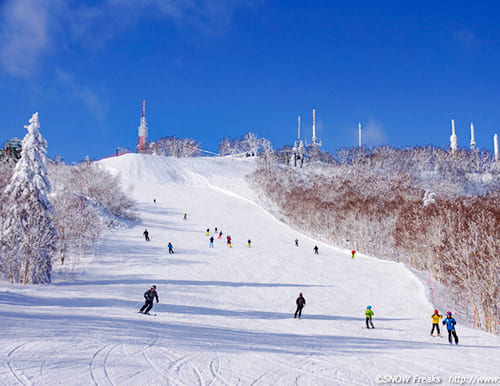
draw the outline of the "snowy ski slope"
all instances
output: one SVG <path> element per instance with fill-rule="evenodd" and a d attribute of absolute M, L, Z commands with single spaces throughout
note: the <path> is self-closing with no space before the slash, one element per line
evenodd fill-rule
<path fill-rule="evenodd" d="M 121 173 L 125 185 L 134 185 L 134 197 L 138 199 L 141 221 L 128 228 L 107 233 L 100 241 L 95 254 L 84 258 L 74 271 L 56 265 L 53 285 L 46 286 L 25 286 L 0 282 L 0 385 L 370 385 L 401 381 L 408 375 L 410 384 L 454 384 L 455 377 L 497 377 L 500 384 L 500 338 L 469 328 L 457 317 L 460 346 L 449 346 L 447 340 L 429 336 L 433 306 L 426 298 L 424 286 L 402 265 L 359 254 L 352 261 L 350 252 L 310 239 L 278 221 L 258 205 L 243 176 L 253 169 L 253 160 L 224 158 L 175 159 L 147 155 L 130 154 L 100 161 L 101 165 L 114 173 Z M 153 309 L 154 317 L 136 313 L 143 302 L 143 292 L 153 284 L 157 284 L 160 301 Z M 233 237 L 233 249 L 216 238 L 214 249 L 209 249 L 205 229 L 216 227 Z M 302 320 L 294 319 L 295 299 L 302 291 L 307 302 Z M 373 305 L 375 330 L 364 329 L 364 308 L 369 304 Z M 176 253 L 169 256 L 166 246 L 170 240 Z M 147 244 L 142 235 L 146 227 L 152 240 Z M 314 256 L 312 249 L 317 243 L 320 255 Z M 250 249 L 246 245 L 249 238 L 253 241 Z M 181 219 L 186 211 L 188 220 Z"/>

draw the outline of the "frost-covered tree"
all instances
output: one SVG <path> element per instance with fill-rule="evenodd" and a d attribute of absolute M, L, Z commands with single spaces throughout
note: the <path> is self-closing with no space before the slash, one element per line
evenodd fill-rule
<path fill-rule="evenodd" d="M 47 196 L 50 191 L 50 185 L 47 174 L 46 142 L 39 131 L 40 123 L 36 112 L 30 120 L 30 124 L 24 127 L 29 131 L 23 139 L 21 158 L 17 163 L 10 181 L 4 191 L 6 205 L 4 213 L 5 217 L 2 227 L 1 252 L 1 272 L 10 282 L 20 282 L 24 284 L 51 283 L 51 260 L 56 248 L 57 233 L 52 220 L 52 207 Z"/>

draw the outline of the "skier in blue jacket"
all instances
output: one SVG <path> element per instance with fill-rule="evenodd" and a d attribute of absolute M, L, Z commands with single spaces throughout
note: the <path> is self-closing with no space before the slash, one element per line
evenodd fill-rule
<path fill-rule="evenodd" d="M 447 314 L 447 318 L 443 320 L 442 324 L 447 326 L 449 344 L 452 344 L 452 336 L 453 336 L 455 340 L 455 344 L 458 345 L 458 337 L 455 330 L 456 320 L 452 317 L 452 313 L 448 311 Z"/>

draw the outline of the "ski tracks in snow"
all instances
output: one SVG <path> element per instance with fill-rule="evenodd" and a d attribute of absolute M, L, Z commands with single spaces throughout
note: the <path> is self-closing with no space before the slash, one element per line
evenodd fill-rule
<path fill-rule="evenodd" d="M 108 360 L 111 353 L 119 344 L 109 344 L 102 347 L 94 353 L 89 363 L 89 370 L 91 378 L 95 385 L 110 385 L 114 386 L 115 384 L 111 379 L 110 375 L 108 374 L 107 365 Z"/>
<path fill-rule="evenodd" d="M 13 360 L 14 353 L 20 349 L 28 343 L 24 343 L 19 345 L 18 345 L 8 352 L 6 364 L 10 372 L 11 378 L 15 379 L 15 383 L 19 383 L 21 385 L 30 385 L 32 384 L 27 377 L 21 370 L 15 369 L 13 363 L 12 364 Z"/>

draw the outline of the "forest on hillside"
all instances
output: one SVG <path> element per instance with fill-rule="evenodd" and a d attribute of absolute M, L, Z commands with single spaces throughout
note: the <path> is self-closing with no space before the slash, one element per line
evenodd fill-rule
<path fill-rule="evenodd" d="M 89 252 L 104 229 L 119 226 L 122 222 L 136 219 L 135 203 L 123 189 L 120 178 L 113 175 L 87 160 L 76 165 L 69 165 L 57 160 L 51 160 L 46 157 L 47 144 L 39 130 L 38 114 L 34 114 L 26 128 L 28 132 L 23 140 L 14 142 L 15 147 L 9 147 L 10 142 L 0 154 L 0 276 L 12 283 L 35 284 L 50 283 L 53 264 L 61 266 L 73 266 L 78 263 L 81 256 Z"/>
<path fill-rule="evenodd" d="M 500 333 L 500 167 L 489 152 L 461 150 L 453 153 L 434 147 L 403 149 L 380 147 L 372 149 L 343 149 L 332 155 L 325 153 L 314 153 L 302 168 L 291 167 L 287 158 L 278 153 L 263 157 L 258 168 L 250 177 L 250 181 L 260 190 L 270 206 L 277 208 L 282 220 L 311 235 L 336 245 L 379 257 L 403 262 L 420 271 L 429 272 L 436 281 L 444 284 L 450 293 L 453 302 L 466 310 L 477 327 L 493 333 Z"/>

